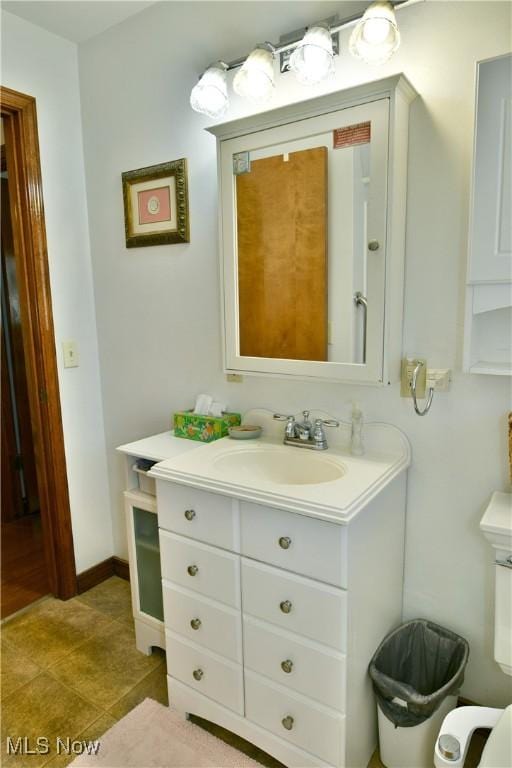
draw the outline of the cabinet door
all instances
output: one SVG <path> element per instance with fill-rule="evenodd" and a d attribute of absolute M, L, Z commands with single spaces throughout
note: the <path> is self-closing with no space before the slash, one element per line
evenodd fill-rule
<path fill-rule="evenodd" d="M 512 55 L 506 55 L 492 60 L 481 62 L 478 66 L 473 201 L 469 282 L 510 280 L 512 276 L 512 221 L 511 217 L 512 203 L 511 193 L 512 175 Z"/>
<path fill-rule="evenodd" d="M 386 238 L 388 173 L 389 98 L 383 98 L 367 103 L 340 109 L 283 124 L 222 141 L 220 151 L 226 367 L 231 370 L 335 379 L 380 382 L 383 378 L 384 302 L 386 290 Z M 238 169 L 238 159 L 250 160 L 242 174 Z M 355 296 L 364 299 L 361 307 Z"/>
<path fill-rule="evenodd" d="M 135 491 L 124 492 L 130 566 L 132 601 L 134 616 L 151 624 L 163 622 L 163 606 L 158 528 L 158 521 L 156 511 L 156 500 L 149 495 Z"/>

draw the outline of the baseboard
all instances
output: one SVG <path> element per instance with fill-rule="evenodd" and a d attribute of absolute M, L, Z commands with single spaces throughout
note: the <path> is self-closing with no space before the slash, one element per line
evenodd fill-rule
<path fill-rule="evenodd" d="M 113 556 L 95 565 L 83 572 L 77 575 L 77 590 L 79 594 L 85 592 L 114 575 L 118 576 L 129 581 L 129 566 L 128 562 L 120 558 Z"/>
<path fill-rule="evenodd" d="M 130 582 L 129 562 L 125 560 L 116 556 L 111 559 L 113 560 L 114 574 Z"/>
<path fill-rule="evenodd" d="M 464 697 L 459 696 L 458 699 L 457 703 L 457 707 L 466 706 L 480 706 L 473 701 L 468 699 Z"/>

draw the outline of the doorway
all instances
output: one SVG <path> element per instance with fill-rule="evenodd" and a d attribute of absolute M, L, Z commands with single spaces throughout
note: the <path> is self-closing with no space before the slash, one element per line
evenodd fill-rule
<path fill-rule="evenodd" d="M 44 551 L 34 449 L 28 397 L 28 390 L 20 313 L 20 305 L 9 198 L 9 176 L 7 167 L 2 116 L 1 120 L 0 191 L 1 238 L 1 410 L 2 432 L 1 493 L 1 619 L 12 614 L 50 592 Z"/>
<path fill-rule="evenodd" d="M 43 206 L 35 99 L 0 86 L 0 102 L 2 131 L 1 186 L 2 262 L 1 266 L 2 418 L 2 529 L 1 616 L 8 616 L 48 593 L 65 600 L 76 593 L 76 578 L 59 393 Z"/>

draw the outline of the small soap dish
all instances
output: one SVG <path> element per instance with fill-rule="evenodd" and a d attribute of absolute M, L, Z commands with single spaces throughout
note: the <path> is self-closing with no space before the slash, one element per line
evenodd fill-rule
<path fill-rule="evenodd" d="M 260 437 L 262 433 L 262 429 L 260 426 L 256 426 L 244 424 L 244 425 L 230 427 L 228 431 L 230 438 L 235 439 L 242 440 L 255 439 Z"/>

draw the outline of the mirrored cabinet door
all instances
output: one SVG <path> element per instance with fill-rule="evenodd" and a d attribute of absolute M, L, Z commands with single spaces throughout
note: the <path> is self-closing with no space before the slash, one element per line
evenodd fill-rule
<path fill-rule="evenodd" d="M 408 137 L 402 133 L 408 110 L 399 113 L 387 87 L 379 94 L 355 104 L 353 88 L 345 105 L 342 92 L 294 106 L 295 120 L 285 108 L 211 129 L 218 136 L 221 216 L 221 263 L 226 371 L 380 383 L 386 378 L 386 298 L 392 285 L 402 301 L 403 269 L 403 239 L 395 226 L 395 243 L 391 242 L 388 191 L 390 187 L 390 130 L 401 133 L 402 144 L 391 160 L 404 161 Z M 391 189 L 404 208 L 405 181 L 401 181 Z M 391 278 L 391 267 L 399 276 Z M 302 105 L 305 114 L 296 114 Z"/>

